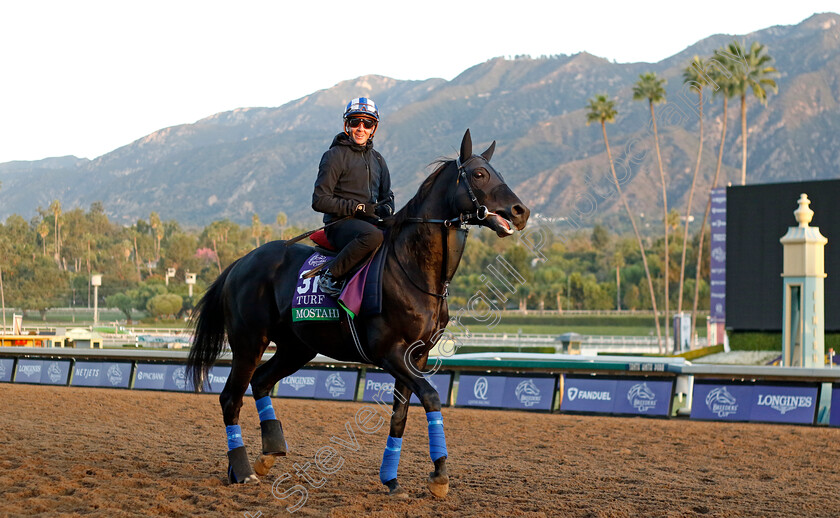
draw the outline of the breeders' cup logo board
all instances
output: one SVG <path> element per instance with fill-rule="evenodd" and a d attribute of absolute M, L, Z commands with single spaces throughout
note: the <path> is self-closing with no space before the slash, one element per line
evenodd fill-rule
<path fill-rule="evenodd" d="M 185 366 L 171 365 L 168 367 L 168 371 L 164 388 L 165 390 L 184 391 L 187 389 L 187 384 L 185 376 Z"/>
<path fill-rule="evenodd" d="M 542 399 L 542 396 L 539 389 L 532 378 L 527 380 L 524 380 L 518 383 L 515 389 L 515 395 L 521 404 L 527 407 L 531 407 L 540 403 Z"/>
<path fill-rule="evenodd" d="M 564 391 L 559 410 L 566 412 L 581 412 L 612 413 L 615 405 L 617 380 L 591 377 L 579 378 L 566 376 L 563 383 Z"/>
<path fill-rule="evenodd" d="M 506 376 L 499 376 L 461 375 L 459 385 L 456 403 L 457 406 L 481 407 L 498 408 L 503 406 L 503 400 L 505 389 Z"/>
<path fill-rule="evenodd" d="M 10 382 L 12 378 L 14 359 L 0 359 L 0 382 Z"/>
<path fill-rule="evenodd" d="M 62 377 L 62 370 L 58 362 L 49 362 L 47 370 L 47 375 L 51 384 L 58 384 Z M 98 371 L 97 376 L 98 378 Z"/>
<path fill-rule="evenodd" d="M 753 402 L 751 406 L 750 420 L 776 422 L 806 424 L 813 424 L 815 417 L 818 399 L 818 386 L 765 385 L 755 385 L 753 393 Z"/>
<path fill-rule="evenodd" d="M 657 379 L 650 378 L 643 380 L 621 379 L 617 381 L 616 392 L 619 397 L 615 401 L 614 413 L 623 414 L 657 416 L 667 416 L 670 410 L 673 386 L 673 381 L 668 379 Z"/>
<path fill-rule="evenodd" d="M 749 421 L 749 409 L 753 391 L 753 385 L 722 384 L 710 382 L 695 381 L 693 391 L 693 403 L 691 413 L 691 419 L 698 419 L 736 421 Z"/>
<path fill-rule="evenodd" d="M 719 417 L 724 418 L 732 414 L 738 413 L 738 400 L 724 387 L 716 388 L 709 392 L 706 398 L 705 403 L 708 409 Z"/>
<path fill-rule="evenodd" d="M 127 387 L 129 383 L 127 383 L 130 372 L 130 364 L 117 364 L 115 363 L 110 365 L 105 373 L 105 377 L 108 383 L 111 387 Z"/>
<path fill-rule="evenodd" d="M 550 410 L 553 402 L 553 395 L 557 380 L 553 377 L 548 378 L 544 377 L 525 378 L 517 376 L 517 377 L 506 377 L 502 405 L 504 408 L 508 408 L 530 410 Z"/>
<path fill-rule="evenodd" d="M 353 370 L 317 370 L 316 381 L 314 397 L 318 399 L 330 399 L 350 401 L 355 399 L 355 392 L 359 371 Z"/>

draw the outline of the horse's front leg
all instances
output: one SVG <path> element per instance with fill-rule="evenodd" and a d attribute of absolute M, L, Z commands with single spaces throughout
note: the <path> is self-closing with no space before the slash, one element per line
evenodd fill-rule
<path fill-rule="evenodd" d="M 417 369 L 412 369 L 408 367 L 403 359 L 399 358 L 394 361 L 386 361 L 383 366 L 394 376 L 396 380 L 409 388 L 412 392 L 418 396 L 426 411 L 428 427 L 430 455 L 435 467 L 434 471 L 429 475 L 428 486 L 433 495 L 439 498 L 445 497 L 449 490 L 449 480 L 446 465 L 446 461 L 448 456 L 441 412 L 441 402 L 438 394 L 425 377 L 418 375 Z"/>
<path fill-rule="evenodd" d="M 380 471 L 380 481 L 389 488 L 389 495 L 405 499 L 409 494 L 398 484 L 397 474 L 400 457 L 403 435 L 405 428 L 411 393 L 410 389 L 399 381 L 395 381 L 393 411 L 391 416 L 390 431 L 387 440 Z"/>

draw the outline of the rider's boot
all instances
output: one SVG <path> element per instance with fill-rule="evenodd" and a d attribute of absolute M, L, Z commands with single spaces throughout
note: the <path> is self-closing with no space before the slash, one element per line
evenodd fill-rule
<path fill-rule="evenodd" d="M 345 282 L 344 280 L 336 279 L 328 268 L 320 277 L 318 282 L 320 291 L 334 298 L 339 296 L 344 286 Z"/>

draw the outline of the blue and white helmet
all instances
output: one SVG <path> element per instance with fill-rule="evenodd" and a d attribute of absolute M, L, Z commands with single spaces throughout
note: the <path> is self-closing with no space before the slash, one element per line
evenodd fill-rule
<path fill-rule="evenodd" d="M 372 117 L 374 119 L 379 122 L 380 118 L 378 109 L 374 101 L 369 98 L 362 97 L 353 99 L 349 102 L 345 110 L 344 115 L 345 120 L 351 117 L 360 115 Z"/>

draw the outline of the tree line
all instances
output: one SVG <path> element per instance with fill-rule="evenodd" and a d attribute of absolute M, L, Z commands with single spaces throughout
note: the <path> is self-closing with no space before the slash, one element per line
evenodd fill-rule
<path fill-rule="evenodd" d="M 741 186 L 746 184 L 747 148 L 747 98 L 751 93 L 762 105 L 766 103 L 768 90 L 777 92 L 775 78 L 779 72 L 770 64 L 773 60 L 764 45 L 754 42 L 748 47 L 734 40 L 727 46 L 717 49 L 708 59 L 695 56 L 683 71 L 684 85 L 699 96 L 696 113 L 699 117 L 699 141 L 697 158 L 687 203 L 681 255 L 677 310 L 682 312 L 686 270 L 688 226 L 690 219 L 690 210 L 700 166 L 704 139 L 703 106 L 709 99 L 704 100 L 704 91 L 710 91 L 712 98 L 721 98 L 723 103 L 722 126 L 715 177 L 709 186 L 709 191 L 717 187 L 721 167 L 728 120 L 728 99 L 735 97 L 740 98 L 741 142 L 742 151 L 741 172 Z M 673 216 L 668 212 L 667 178 L 660 151 L 655 105 L 666 101 L 665 80 L 652 72 L 641 74 L 633 89 L 633 100 L 648 102 L 662 195 L 661 204 L 663 212 L 664 244 L 663 257 L 669 258 L 669 233 Z M 610 149 L 606 123 L 614 123 L 618 114 L 615 101 L 606 94 L 598 94 L 589 100 L 587 106 L 587 124 L 594 122 L 600 123 L 611 171 L 619 197 L 632 226 L 643 262 L 654 313 L 658 316 L 653 278 L 647 263 L 647 255 L 633 215 L 621 190 Z M 670 302 L 669 271 L 670 260 L 664 260 L 663 281 L 665 336 L 668 336 Z M 697 267 L 695 273 L 692 320 L 695 327 L 699 301 L 700 277 L 701 268 Z M 703 247 L 711 200 L 710 195 L 700 230 L 699 248 Z M 662 336 L 656 319 L 660 348 L 662 352 Z"/>

